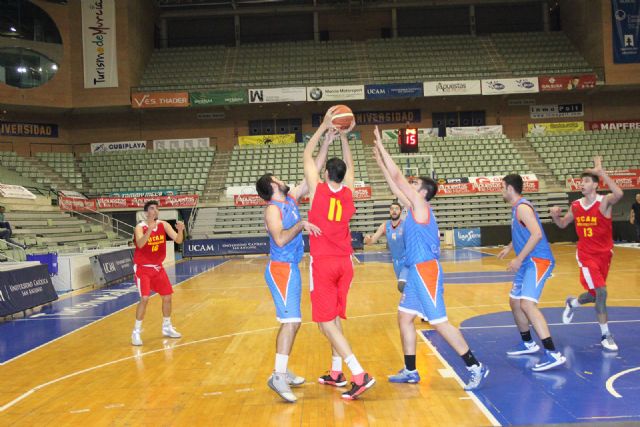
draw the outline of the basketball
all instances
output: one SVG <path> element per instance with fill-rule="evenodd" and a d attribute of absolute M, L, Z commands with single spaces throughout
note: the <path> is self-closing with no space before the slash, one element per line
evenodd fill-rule
<path fill-rule="evenodd" d="M 352 126 L 355 120 L 352 110 L 348 106 L 344 105 L 337 105 L 333 107 L 332 118 L 331 122 L 333 126 L 339 130 L 345 130 Z"/>

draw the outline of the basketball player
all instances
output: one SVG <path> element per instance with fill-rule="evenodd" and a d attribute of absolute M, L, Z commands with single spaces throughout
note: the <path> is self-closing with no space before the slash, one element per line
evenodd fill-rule
<path fill-rule="evenodd" d="M 636 236 L 636 242 L 640 243 L 640 193 L 635 194 L 635 201 L 632 205 L 630 210 L 629 219 L 630 223 L 635 226 Z"/>
<path fill-rule="evenodd" d="M 399 202 L 394 201 L 389 208 L 390 219 L 382 223 L 374 234 L 365 236 L 364 243 L 368 245 L 375 244 L 384 232 L 386 235 L 387 245 L 390 251 L 393 263 L 394 270 L 397 280 L 397 285 L 399 292 L 403 291 L 406 281 L 408 270 L 405 265 L 404 223 L 401 217 L 402 211 L 402 207 Z"/>
<path fill-rule="evenodd" d="M 507 352 L 510 357 L 534 353 L 540 349 L 538 345 L 532 338 L 529 325 L 533 326 L 545 349 L 544 355 L 531 370 L 538 372 L 547 370 L 565 363 L 566 359 L 555 347 L 545 318 L 537 306 L 546 281 L 550 276 L 555 264 L 554 258 L 537 213 L 531 203 L 522 197 L 523 179 L 519 174 L 509 174 L 502 179 L 502 192 L 504 200 L 512 206 L 512 216 L 511 227 L 512 241 L 499 253 L 498 258 L 502 259 L 514 248 L 516 255 L 506 269 L 516 273 L 510 294 L 510 305 L 515 322 L 520 332 L 522 340 L 518 347 Z"/>
<path fill-rule="evenodd" d="M 141 298 L 136 310 L 136 319 L 131 338 L 133 346 L 142 346 L 141 331 L 142 325 L 151 291 L 158 293 L 162 299 L 162 311 L 163 317 L 162 332 L 163 336 L 171 338 L 180 338 L 181 334 L 177 332 L 171 323 L 172 297 L 173 289 L 168 277 L 162 265 L 166 255 L 166 235 L 179 244 L 184 241 L 184 223 L 179 220 L 176 224 L 177 233 L 167 222 L 158 219 L 158 202 L 153 200 L 145 203 L 143 208 L 147 218 L 138 224 L 134 231 L 134 263 L 135 281 Z"/>
<path fill-rule="evenodd" d="M 463 336 L 457 328 L 450 324 L 447 318 L 443 295 L 443 272 L 439 262 L 440 250 L 440 242 L 438 226 L 429 202 L 437 193 L 437 184 L 432 178 L 426 177 L 415 178 L 409 182 L 383 146 L 378 127 L 374 130 L 375 142 L 374 153 L 377 164 L 381 169 L 391 190 L 408 209 L 408 213 L 404 223 L 404 229 L 406 264 L 409 270 L 406 283 L 398 309 L 398 319 L 403 349 L 405 366 L 395 375 L 389 377 L 389 382 L 400 383 L 418 383 L 421 379 L 416 367 L 416 331 L 413 323 L 416 316 L 428 319 L 431 325 L 462 358 L 471 376 L 465 387 L 466 391 L 478 388 L 489 373 L 489 369 L 475 358 Z"/>
<path fill-rule="evenodd" d="M 608 317 L 606 303 L 607 294 L 606 281 L 613 254 L 612 221 L 612 208 L 623 196 L 623 192 L 617 184 L 603 170 L 600 157 L 596 156 L 594 160 L 594 168 L 586 170 L 582 175 L 582 180 L 581 184 L 583 197 L 573 202 L 567 213 L 561 219 L 561 207 L 551 207 L 551 215 L 555 224 L 561 228 L 566 228 L 573 220 L 578 238 L 576 259 L 580 268 L 580 280 L 586 292 L 582 294 L 577 298 L 567 297 L 562 319 L 565 324 L 571 323 L 574 314 L 575 308 L 588 303 L 594 303 L 598 321 L 601 331 L 601 343 L 604 349 L 617 352 L 618 348 L 608 327 Z M 606 196 L 596 194 L 601 179 L 609 188 L 612 192 Z"/>
<path fill-rule="evenodd" d="M 318 129 L 305 147 L 303 157 L 305 178 L 308 184 L 311 208 L 308 214 L 309 221 L 318 226 L 323 233 L 319 236 L 310 235 L 311 273 L 310 285 L 312 312 L 312 318 L 332 345 L 332 368 L 328 374 L 319 378 L 319 383 L 340 387 L 348 384 L 342 370 L 342 361 L 346 362 L 352 374 L 350 390 L 341 395 L 346 399 L 355 399 L 375 384 L 375 380 L 360 365 L 343 333 L 340 318 L 346 319 L 347 296 L 353 276 L 351 235 L 348 223 L 356 211 L 353 200 L 352 191 L 354 180 L 353 162 L 346 134 L 354 127 L 340 132 L 343 160 L 334 157 L 327 161 L 323 181 L 319 179 L 319 172 L 312 155 L 322 134 L 332 128 L 332 109 L 330 109 Z"/>
<path fill-rule="evenodd" d="M 304 384 L 305 379 L 297 376 L 287 369 L 288 359 L 301 323 L 300 299 L 301 295 L 301 279 L 298 265 L 302 258 L 304 251 L 302 233 L 303 229 L 311 233 L 319 233 L 319 228 L 301 219 L 297 203 L 309 191 L 305 180 L 298 186 L 291 189 L 282 181 L 268 172 L 257 181 L 256 188 L 259 196 L 268 203 L 263 215 L 270 241 L 270 260 L 265 271 L 265 278 L 273 299 L 276 310 L 276 318 L 281 324 L 276 340 L 276 351 L 274 372 L 268 381 L 268 386 L 288 402 L 295 402 L 297 399 L 290 389 L 290 385 L 297 386 Z M 326 159 L 329 145 L 337 134 L 329 131 L 316 159 L 316 165 L 320 168 Z"/>

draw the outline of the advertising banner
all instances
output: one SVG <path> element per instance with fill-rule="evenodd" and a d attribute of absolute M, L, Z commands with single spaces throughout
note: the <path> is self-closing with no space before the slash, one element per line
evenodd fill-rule
<path fill-rule="evenodd" d="M 614 63 L 640 63 L 640 47 L 639 43 L 640 31 L 640 1 L 636 0 L 611 0 L 612 24 L 613 55 Z"/>
<path fill-rule="evenodd" d="M 491 126 L 462 127 L 447 127 L 446 132 L 447 136 L 503 136 L 503 129 L 502 125 L 493 125 Z"/>
<path fill-rule="evenodd" d="M 203 138 L 177 139 L 153 140 L 153 150 L 168 150 L 185 149 L 204 148 L 208 148 L 210 145 L 210 138 L 207 137 Z"/>
<path fill-rule="evenodd" d="M 481 229 L 478 227 L 474 228 L 458 228 L 454 229 L 454 247 L 476 247 L 481 246 Z"/>
<path fill-rule="evenodd" d="M 446 180 L 446 183 L 439 179 L 438 191 L 438 195 L 455 195 L 481 193 L 500 193 L 502 190 L 502 180 L 503 176 L 484 176 L 482 177 L 456 178 Z M 523 192 L 535 192 L 539 191 L 539 182 L 536 176 L 532 174 L 526 174 L 522 176 L 524 183 Z"/>
<path fill-rule="evenodd" d="M 291 144 L 296 142 L 295 137 L 296 139 L 296 134 L 277 134 L 275 135 L 263 135 L 243 136 L 239 136 L 238 139 L 239 145 L 258 145 L 281 144 Z"/>
<path fill-rule="evenodd" d="M 608 171 L 607 173 L 621 189 L 640 189 L 640 169 L 632 169 L 630 170 Z M 567 178 L 566 187 L 568 191 L 581 191 L 581 182 L 582 178 L 578 177 Z M 601 180 L 599 187 L 600 190 L 609 189 Z"/>
<path fill-rule="evenodd" d="M 289 87 L 285 88 L 275 88 L 253 89 L 248 89 L 248 97 L 249 103 L 266 103 L 289 102 L 302 102 L 307 100 L 307 94 L 306 87 Z"/>
<path fill-rule="evenodd" d="M 7 198 L 32 199 L 30 200 L 36 199 L 36 196 L 28 190 L 22 186 L 5 184 L 0 184 L 0 196 Z"/>
<path fill-rule="evenodd" d="M 33 123 L 15 122 L 6 122 L 2 121 L 0 124 L 0 136 L 19 137 L 55 138 L 58 138 L 58 125 L 54 124 Z"/>
<path fill-rule="evenodd" d="M 530 118 L 535 119 L 561 118 L 572 117 L 580 117 L 584 116 L 583 104 L 579 103 L 575 103 L 571 104 L 560 104 L 538 105 L 530 106 Z"/>
<path fill-rule="evenodd" d="M 63 197 L 59 197 L 58 201 L 60 209 L 64 211 L 73 211 L 84 212 L 100 210 L 117 209 L 141 209 L 147 201 L 154 200 L 158 201 L 161 208 L 183 208 L 196 207 L 198 200 L 198 195 L 177 195 L 173 196 L 167 196 L 151 197 L 147 196 L 139 197 L 105 197 L 94 199 L 83 199 Z"/>
<path fill-rule="evenodd" d="M 247 104 L 248 102 L 247 91 L 242 89 L 240 90 L 219 90 L 197 91 L 189 91 L 189 97 L 190 103 L 192 107 L 201 106 L 229 105 L 242 104 Z"/>
<path fill-rule="evenodd" d="M 97 88 L 118 87 L 117 56 L 115 0 L 81 0 L 82 35 L 84 78 L 84 88 Z"/>
<path fill-rule="evenodd" d="M 595 74 L 587 74 L 589 75 L 567 76 L 547 76 L 539 77 L 539 87 L 541 92 L 554 91 L 560 91 L 581 90 L 594 88 L 596 86 L 597 78 Z"/>
<path fill-rule="evenodd" d="M 458 81 L 434 81 L 424 82 L 424 97 L 437 96 L 473 95 L 479 95 L 482 93 L 481 80 L 460 80 Z"/>
<path fill-rule="evenodd" d="M 389 124 L 394 123 L 413 123 L 421 121 L 421 109 L 413 109 L 411 110 L 381 111 L 354 111 L 356 122 L 359 125 Z M 324 117 L 324 113 L 320 114 L 312 114 L 312 126 L 318 128 Z"/>
<path fill-rule="evenodd" d="M 188 92 L 183 91 L 181 92 L 146 92 L 132 93 L 131 98 L 131 106 L 136 109 L 159 108 L 183 108 L 189 106 L 189 96 Z"/>
<path fill-rule="evenodd" d="M 593 121 L 587 122 L 587 128 L 590 130 L 611 130 L 634 129 L 640 129 L 640 118 L 635 120 L 619 120 L 597 121 Z"/>
<path fill-rule="evenodd" d="M 58 299 L 58 297 L 49 274 L 47 265 L 41 264 L 28 267 L 5 271 L 0 271 L 0 317 L 17 313 Z"/>
<path fill-rule="evenodd" d="M 542 123 L 528 124 L 528 133 L 532 135 L 539 135 L 552 134 L 572 132 L 580 132 L 585 130 L 584 126 L 584 122 L 557 122 L 553 123 Z"/>
<path fill-rule="evenodd" d="M 267 204 L 265 201 L 256 194 L 236 194 L 233 196 L 234 200 L 234 204 L 236 207 L 253 206 L 263 206 Z M 370 186 L 360 186 L 358 187 L 354 187 L 353 192 L 353 200 L 367 200 L 372 198 L 372 190 Z M 309 203 L 309 197 L 304 197 L 298 201 L 300 204 Z"/>
<path fill-rule="evenodd" d="M 119 142 L 91 143 L 91 152 L 95 153 L 111 151 L 136 150 L 146 150 L 147 146 L 147 141 L 123 141 Z"/>
<path fill-rule="evenodd" d="M 482 80 L 482 95 L 488 95 L 514 94 L 523 93 L 535 93 L 539 92 L 538 79 L 537 77 L 525 77 L 521 78 L 512 78 L 498 79 Z"/>
<path fill-rule="evenodd" d="M 396 83 L 394 84 L 377 84 L 365 85 L 365 99 L 387 99 L 400 98 L 423 97 L 423 85 L 420 83 Z"/>
<path fill-rule="evenodd" d="M 133 263 L 133 249 L 125 249 L 117 251 L 104 253 L 90 257 L 90 261 L 96 282 L 101 285 L 103 285 L 118 281 L 134 274 Z"/>
<path fill-rule="evenodd" d="M 351 85 L 347 86 L 335 86 L 307 87 L 307 101 L 328 101 L 351 100 L 361 100 L 365 98 L 364 87 L 363 85 Z"/>

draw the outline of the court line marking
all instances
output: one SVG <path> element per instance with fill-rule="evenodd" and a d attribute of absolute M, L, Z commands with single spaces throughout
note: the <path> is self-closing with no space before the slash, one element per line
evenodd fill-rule
<path fill-rule="evenodd" d="M 43 347 L 59 340 L 71 334 L 75 333 L 79 331 L 95 324 L 118 313 L 131 307 L 138 303 L 136 302 L 122 308 L 99 319 L 93 322 L 87 324 L 45 343 L 41 344 L 41 345 L 29 350 L 3 362 L 0 362 L 0 366 L 3 366 L 13 361 L 26 355 Z M 194 276 L 184 281 L 180 282 L 172 286 L 178 286 L 191 280 L 201 275 L 209 272 L 219 267 L 231 260 L 226 260 L 221 263 Z M 150 298 L 155 296 L 158 294 L 153 294 Z"/>
<path fill-rule="evenodd" d="M 421 331 L 416 331 L 419 336 L 427 345 L 438 358 L 445 367 L 453 373 L 452 378 L 455 379 L 463 390 L 465 385 L 460 377 L 446 360 L 438 351 L 434 345 L 427 339 Z M 465 392 L 478 408 L 485 416 L 491 424 L 493 426 L 500 426 L 502 425 L 482 402 L 478 398 L 472 391 L 465 391 Z"/>
<path fill-rule="evenodd" d="M 507 328 L 516 327 L 515 322 L 514 324 L 506 325 L 481 326 L 458 327 L 462 330 L 481 329 L 486 329 Z M 583 325 L 598 324 L 598 322 L 573 322 L 568 324 L 560 323 L 548 323 L 548 326 L 562 326 Z M 608 323 L 633 323 L 640 322 L 640 319 L 633 319 L 629 320 L 620 320 L 616 321 L 609 320 Z"/>
<path fill-rule="evenodd" d="M 608 378 L 606 382 L 606 388 L 608 392 L 612 395 L 617 398 L 622 398 L 622 396 L 617 392 L 613 386 L 614 382 L 619 378 L 629 373 L 640 370 L 640 365 L 639 367 L 631 368 L 620 372 Z"/>

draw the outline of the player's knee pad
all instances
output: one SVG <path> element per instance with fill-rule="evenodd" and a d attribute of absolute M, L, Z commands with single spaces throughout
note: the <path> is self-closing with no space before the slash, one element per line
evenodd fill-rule
<path fill-rule="evenodd" d="M 597 313 L 601 314 L 605 314 L 606 312 L 606 306 L 607 292 L 606 288 L 602 287 L 604 288 L 596 288 L 595 307 Z"/>

